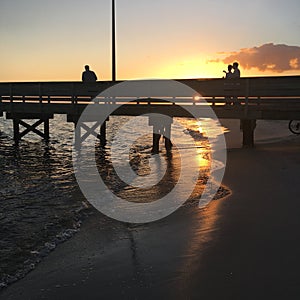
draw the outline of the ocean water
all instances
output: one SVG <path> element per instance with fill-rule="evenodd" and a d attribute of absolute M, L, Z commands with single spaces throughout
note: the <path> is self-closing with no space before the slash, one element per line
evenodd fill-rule
<path fill-rule="evenodd" d="M 10 121 L 4 121 L 1 117 L 0 138 L 0 242 L 0 286 L 12 282 L 23 276 L 39 262 L 41 258 L 54 249 L 57 244 L 75 233 L 80 224 L 78 213 L 82 206 L 82 200 L 73 196 L 76 192 L 76 183 L 72 169 L 71 150 L 70 144 L 72 140 L 72 127 L 58 117 L 58 126 L 51 135 L 51 142 L 47 145 L 37 137 L 33 135 L 27 137 L 16 147 L 12 139 L 12 125 Z"/>
<path fill-rule="evenodd" d="M 51 251 L 60 243 L 69 238 L 79 230 L 82 220 L 93 213 L 93 209 L 81 192 L 74 174 L 73 160 L 76 155 L 72 151 L 74 124 L 66 122 L 66 117 L 62 115 L 56 115 L 54 119 L 50 121 L 50 140 L 47 144 L 34 134 L 28 134 L 16 147 L 12 138 L 12 122 L 0 117 L 0 289 L 24 276 L 31 270 Z M 151 156 L 152 140 L 152 135 L 148 133 L 135 137 L 136 131 L 123 126 L 131 119 L 127 117 L 111 117 L 107 127 L 107 145 L 104 150 L 96 145 L 96 162 L 98 170 L 103 180 L 112 191 L 119 196 L 129 201 L 136 202 L 144 202 L 155 201 L 172 190 L 179 180 L 181 167 L 190 168 L 182 165 L 182 154 L 199 172 L 197 182 L 191 195 L 185 205 L 190 206 L 197 204 L 209 175 L 210 161 L 210 146 L 205 137 L 201 132 L 201 125 L 194 119 L 179 119 L 175 122 L 172 134 L 178 138 L 171 155 L 167 154 L 161 141 L 161 152 L 156 160 Z M 140 176 L 148 176 L 147 181 L 153 186 L 146 189 L 131 186 L 120 179 L 116 170 L 123 165 L 127 160 L 134 172 Z M 163 172 L 151 172 L 152 167 L 162 167 Z M 123 127 L 122 138 L 116 138 L 116 134 L 120 131 Z M 135 141 L 128 148 L 124 143 L 129 140 Z M 221 189 L 219 197 L 225 195 L 227 190 Z M 90 151 L 83 147 L 81 151 Z"/>

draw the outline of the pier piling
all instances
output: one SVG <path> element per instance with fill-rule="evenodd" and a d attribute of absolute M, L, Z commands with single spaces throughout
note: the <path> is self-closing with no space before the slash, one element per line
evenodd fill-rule
<path fill-rule="evenodd" d="M 13 123 L 14 141 L 17 143 L 26 135 L 29 133 L 34 133 L 38 135 L 44 139 L 46 141 L 50 140 L 49 139 L 49 119 L 54 117 L 52 116 L 54 115 L 45 115 L 38 114 L 40 115 L 30 114 L 15 114 L 7 113 L 6 118 L 8 119 L 12 119 Z M 32 124 L 27 123 L 25 120 L 29 120 L 27 119 L 34 120 L 36 121 Z M 38 128 L 38 127 L 43 124 L 43 131 Z M 21 126 L 26 129 L 22 130 L 21 132 Z"/>
<path fill-rule="evenodd" d="M 241 122 L 241 129 L 243 133 L 243 147 L 253 147 L 254 145 L 254 132 L 256 125 L 256 120 L 254 119 L 242 119 Z"/>
<path fill-rule="evenodd" d="M 77 121 L 73 118 L 69 118 L 69 120 L 73 120 L 75 128 L 75 147 L 79 149 L 84 141 L 91 135 L 92 135 L 97 138 L 100 142 L 100 146 L 103 147 L 105 146 L 107 141 L 106 138 L 106 122 L 110 119 L 108 119 L 101 124 L 99 121 L 94 121 L 94 124 L 90 127 L 86 124 L 83 122 L 78 122 L 78 119 Z M 86 132 L 82 134 L 82 128 Z M 97 130 L 99 130 L 99 133 L 97 133 Z"/>

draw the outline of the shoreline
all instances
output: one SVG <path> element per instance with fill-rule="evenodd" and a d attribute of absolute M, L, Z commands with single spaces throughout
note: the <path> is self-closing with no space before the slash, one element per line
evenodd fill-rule
<path fill-rule="evenodd" d="M 228 150 L 228 162 L 223 183 L 231 189 L 231 194 L 221 199 L 212 201 L 205 209 L 181 209 L 166 218 L 154 223 L 139 225 L 129 225 L 110 220 L 99 213 L 94 214 L 84 222 L 79 232 L 71 239 L 60 245 L 31 272 L 24 278 L 0 292 L 0 299 L 52 299 L 56 297 L 79 299 L 85 297 L 89 299 L 149 299 L 155 296 L 159 299 L 198 299 L 200 295 L 207 299 L 265 299 L 271 297 L 281 299 L 288 296 L 295 297 L 300 295 L 300 283 L 298 278 L 300 245 L 299 239 L 296 238 L 300 223 L 299 218 L 300 206 L 297 202 L 299 195 L 297 189 L 300 160 L 299 156 L 300 145 L 299 136 L 290 136 L 274 143 L 258 143 L 254 149 L 244 149 L 232 148 Z"/>

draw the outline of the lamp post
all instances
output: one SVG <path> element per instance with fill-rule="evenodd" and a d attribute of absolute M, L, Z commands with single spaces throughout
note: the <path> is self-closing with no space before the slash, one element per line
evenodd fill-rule
<path fill-rule="evenodd" d="M 115 0 L 112 0 L 112 80 L 113 82 L 116 81 L 116 52 L 115 29 Z"/>

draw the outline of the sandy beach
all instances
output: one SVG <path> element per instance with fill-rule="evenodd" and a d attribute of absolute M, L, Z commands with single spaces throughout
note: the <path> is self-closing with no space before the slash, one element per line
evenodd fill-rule
<path fill-rule="evenodd" d="M 232 190 L 231 196 L 213 201 L 204 209 L 193 207 L 183 208 L 162 220 L 144 225 L 130 225 L 111 220 L 96 211 L 84 222 L 79 233 L 66 242 L 60 245 L 31 272 L 23 279 L 9 286 L 0 293 L 0 300 L 39 299 L 300 299 L 300 262 L 299 258 L 300 248 L 299 230 L 300 226 L 299 178 L 300 156 L 300 136 L 281 136 L 272 124 L 266 132 L 267 127 L 258 125 L 256 132 L 257 143 L 253 149 L 240 149 L 240 133 L 236 122 L 229 121 L 225 124 L 233 130 L 227 135 L 228 151 L 228 159 L 223 184 Z"/>

